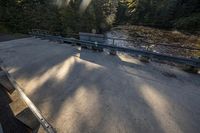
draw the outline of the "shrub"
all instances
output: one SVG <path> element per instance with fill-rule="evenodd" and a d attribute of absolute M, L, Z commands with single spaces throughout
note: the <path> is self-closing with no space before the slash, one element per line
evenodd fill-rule
<path fill-rule="evenodd" d="M 196 32 L 200 31 L 200 13 L 195 13 L 197 14 L 192 14 L 191 16 L 180 18 L 176 20 L 175 19 L 174 27 L 178 29 L 190 31 Z"/>
<path fill-rule="evenodd" d="M 4 25 L 0 24 L 0 33 L 7 33 L 8 31 L 8 30 Z"/>

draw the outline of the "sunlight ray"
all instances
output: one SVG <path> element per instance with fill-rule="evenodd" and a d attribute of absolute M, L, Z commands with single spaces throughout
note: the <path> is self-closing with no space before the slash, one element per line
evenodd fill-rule
<path fill-rule="evenodd" d="M 140 90 L 144 98 L 147 103 L 152 109 L 155 116 L 157 120 L 160 124 L 162 128 L 165 132 L 166 133 L 170 133 L 174 132 L 178 133 L 182 133 L 182 131 L 179 126 L 175 121 L 174 119 L 170 114 L 170 112 L 173 112 L 173 110 L 170 103 L 165 97 L 164 95 L 163 95 L 155 89 L 149 86 L 145 85 L 143 85 Z"/>
<path fill-rule="evenodd" d="M 81 13 L 85 11 L 91 2 L 93 0 L 82 0 L 81 4 L 80 5 L 80 11 Z"/>

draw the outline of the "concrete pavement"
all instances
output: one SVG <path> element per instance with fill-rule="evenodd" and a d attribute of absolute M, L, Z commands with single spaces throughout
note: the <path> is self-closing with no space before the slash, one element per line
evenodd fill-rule
<path fill-rule="evenodd" d="M 78 133 L 103 133 L 156 133 L 196 133 L 200 132 L 200 76 L 187 73 L 180 70 L 174 67 L 163 64 L 156 63 L 152 63 L 145 64 L 134 58 L 127 55 L 111 56 L 104 53 L 99 53 L 82 49 L 65 44 L 58 44 L 54 42 L 32 38 L 28 38 L 2 42 L 0 44 L 0 57 L 9 73 L 14 77 L 23 90 L 38 108 L 42 112 L 43 116 L 47 119 L 57 132 Z"/>

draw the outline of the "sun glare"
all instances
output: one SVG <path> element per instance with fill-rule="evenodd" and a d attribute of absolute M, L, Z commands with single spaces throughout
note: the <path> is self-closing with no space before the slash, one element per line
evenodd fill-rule
<path fill-rule="evenodd" d="M 81 4 L 80 5 L 80 11 L 81 13 L 85 11 L 90 4 L 92 0 L 82 0 Z"/>

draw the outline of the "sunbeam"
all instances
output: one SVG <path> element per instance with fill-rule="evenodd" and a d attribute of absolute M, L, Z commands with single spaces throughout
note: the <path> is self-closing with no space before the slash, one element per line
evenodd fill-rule
<path fill-rule="evenodd" d="M 79 9 L 81 13 L 85 11 L 90 4 L 92 0 L 82 0 L 81 4 L 80 5 L 80 9 Z"/>

